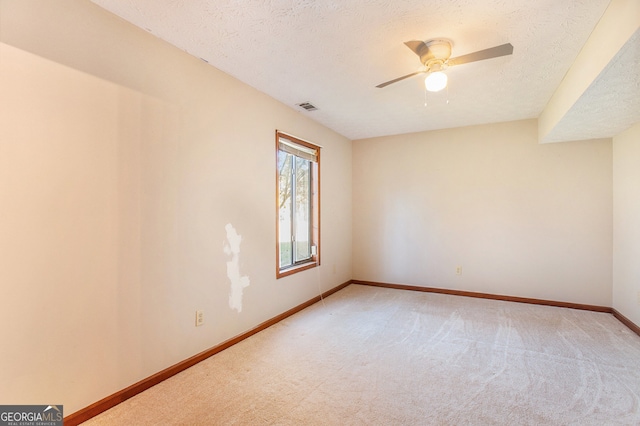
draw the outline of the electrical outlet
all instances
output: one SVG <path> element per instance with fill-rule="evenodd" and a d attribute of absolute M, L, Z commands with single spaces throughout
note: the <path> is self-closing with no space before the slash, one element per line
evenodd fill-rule
<path fill-rule="evenodd" d="M 196 320 L 195 324 L 196 326 L 200 326 L 204 324 L 204 315 L 203 311 L 196 311 Z"/>
<path fill-rule="evenodd" d="M 462 275 L 462 266 L 457 266 L 456 269 L 456 275 Z"/>

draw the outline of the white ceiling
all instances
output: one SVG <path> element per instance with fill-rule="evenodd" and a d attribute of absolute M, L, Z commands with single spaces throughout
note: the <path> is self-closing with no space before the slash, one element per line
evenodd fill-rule
<path fill-rule="evenodd" d="M 217 0 L 91 0 L 97 4 L 295 109 L 352 140 L 387 135 L 538 117 L 556 89 L 606 9 L 609 0 Z M 425 104 L 424 76 L 417 76 L 381 89 L 374 87 L 380 83 L 422 69 L 418 57 L 402 43 L 409 40 L 426 40 L 433 38 L 447 38 L 453 41 L 452 57 L 510 42 L 514 47 L 513 55 L 448 68 L 449 90 L 436 94 L 428 93 Z M 600 96 L 609 83 L 600 81 L 602 75 L 582 97 L 584 111 L 574 107 L 572 120 L 580 123 L 582 115 L 591 113 L 592 96 Z M 622 84 L 628 84 L 629 78 L 638 82 L 638 68 L 626 71 L 624 63 L 607 69 L 612 74 L 623 72 Z M 629 41 L 629 52 L 618 54 L 625 61 L 637 61 L 640 43 Z M 295 105 L 304 102 L 311 102 L 319 110 L 308 113 Z M 616 127 L 629 126 L 628 120 L 639 120 L 638 95 L 635 99 L 635 115 Z M 572 138 L 571 128 L 582 126 L 571 124 L 557 139 Z M 612 136 L 606 128 L 610 123 L 605 118 L 598 136 Z"/>

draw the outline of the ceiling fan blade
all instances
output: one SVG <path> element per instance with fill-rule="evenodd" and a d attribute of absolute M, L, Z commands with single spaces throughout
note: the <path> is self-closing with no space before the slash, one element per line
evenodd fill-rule
<path fill-rule="evenodd" d="M 383 88 L 389 85 L 405 79 L 413 76 L 419 74 L 427 72 L 425 71 L 418 71 L 395 79 L 382 83 L 376 86 L 378 88 Z"/>
<path fill-rule="evenodd" d="M 509 43 L 502 45 L 478 51 L 468 54 L 464 55 L 454 58 L 450 58 L 447 63 L 450 66 L 463 64 L 471 62 L 483 60 L 512 54 L 513 50 L 513 46 Z"/>
<path fill-rule="evenodd" d="M 424 49 L 428 49 L 428 46 L 422 41 L 412 40 L 414 41 L 409 41 L 404 43 L 407 47 L 411 49 L 414 53 L 420 56 L 424 50 Z"/>

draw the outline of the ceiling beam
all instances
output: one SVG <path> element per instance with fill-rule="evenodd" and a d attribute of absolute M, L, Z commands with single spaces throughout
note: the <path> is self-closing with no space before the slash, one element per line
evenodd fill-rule
<path fill-rule="evenodd" d="M 538 137 L 540 143 L 547 143 L 552 141 L 552 131 L 561 124 L 563 119 L 574 106 L 585 92 L 640 27 L 640 0 L 612 0 L 599 22 L 539 117 L 538 124 Z"/>

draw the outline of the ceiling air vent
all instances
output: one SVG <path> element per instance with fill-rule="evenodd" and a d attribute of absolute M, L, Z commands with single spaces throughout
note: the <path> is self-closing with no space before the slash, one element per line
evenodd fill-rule
<path fill-rule="evenodd" d="M 318 109 L 312 104 L 308 102 L 303 102 L 305 103 L 296 104 L 300 107 L 306 110 L 307 111 L 314 111 Z"/>

